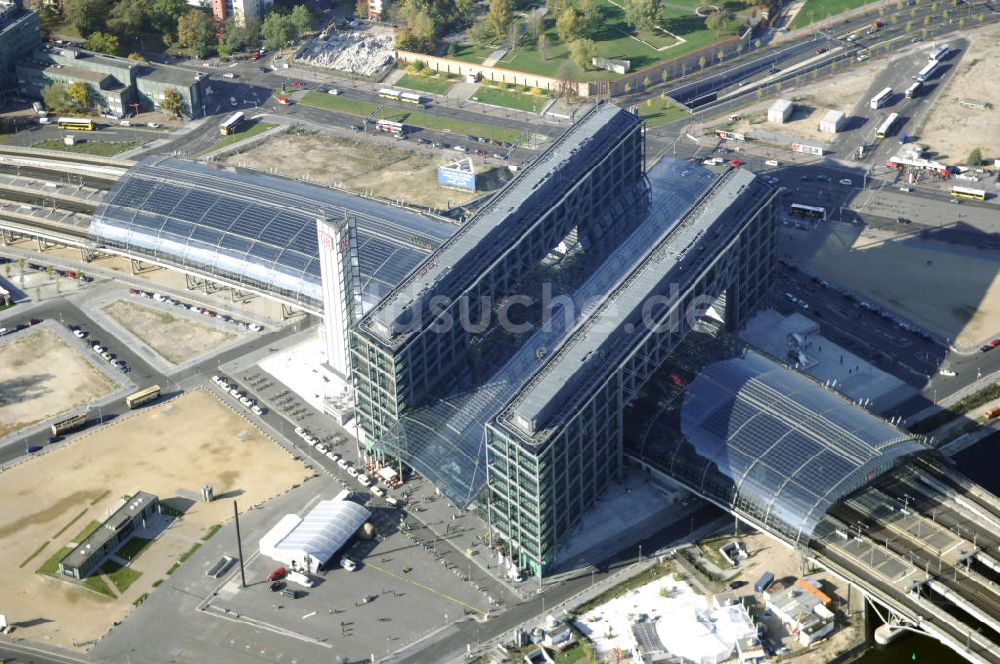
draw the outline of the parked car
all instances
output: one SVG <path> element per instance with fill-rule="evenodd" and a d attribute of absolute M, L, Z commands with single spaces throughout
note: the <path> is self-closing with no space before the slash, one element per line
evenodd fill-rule
<path fill-rule="evenodd" d="M 355 562 L 347 556 L 343 556 L 340 561 L 341 567 L 346 570 L 352 572 L 357 570 L 357 563 Z"/>

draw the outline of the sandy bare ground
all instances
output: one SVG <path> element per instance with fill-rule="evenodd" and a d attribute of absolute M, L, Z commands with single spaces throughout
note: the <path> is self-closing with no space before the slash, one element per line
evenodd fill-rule
<path fill-rule="evenodd" d="M 858 237 L 856 230 L 843 228 L 832 229 L 810 260 L 814 270 L 896 311 L 927 329 L 949 338 L 959 347 L 972 348 L 1000 329 L 1000 258 L 996 254 L 912 237 L 896 237 L 868 231 Z"/>
<path fill-rule="evenodd" d="M 307 177 L 313 183 L 337 186 L 351 191 L 373 195 L 380 198 L 439 209 L 460 205 L 476 198 L 482 194 L 443 188 L 437 182 L 436 168 L 453 155 L 435 155 L 362 140 L 346 140 L 325 134 L 293 130 L 278 136 L 249 151 L 229 157 L 228 162 L 260 170 L 273 170 L 290 177 Z M 500 185 L 498 170 L 479 178 L 483 183 Z"/>
<path fill-rule="evenodd" d="M 1000 158 L 1000 29 L 971 36 L 969 50 L 963 56 L 957 68 L 946 75 L 944 91 L 936 99 L 919 134 L 920 142 L 951 163 L 965 163 L 970 151 L 977 147 L 981 149 L 984 159 Z M 990 110 L 976 110 L 960 105 L 962 99 L 975 99 L 993 103 Z"/>
<path fill-rule="evenodd" d="M 185 317 L 179 317 L 169 312 L 142 305 L 131 301 L 117 300 L 103 308 L 104 312 L 149 346 L 165 359 L 173 364 L 177 364 L 200 357 L 236 339 L 236 334 L 223 331 L 210 326 L 197 323 Z"/>
<path fill-rule="evenodd" d="M 67 581 L 33 573 L 92 520 L 101 521 L 120 504 L 121 496 L 143 490 L 158 496 L 168 505 L 179 508 L 191 502 L 178 495 L 178 487 L 198 492 L 203 484 L 213 485 L 216 498 L 237 496 L 245 507 L 262 502 L 305 480 L 312 473 L 206 390 L 197 390 L 168 402 L 148 407 L 53 451 L 19 465 L 0 475 L 0 488 L 5 504 L 0 514 L 0 585 L 3 589 L 3 608 L 9 623 L 21 623 L 17 636 L 69 648 L 84 648 L 126 616 L 141 593 L 156 592 L 152 582 L 165 578 L 168 568 L 205 535 L 208 527 L 232 517 L 231 501 L 194 502 L 183 516 L 131 564 L 143 576 L 114 600 Z"/>
<path fill-rule="evenodd" d="M 873 69 L 856 74 L 837 76 L 826 81 L 812 84 L 805 83 L 797 90 L 781 98 L 789 98 L 795 103 L 795 110 L 789 122 L 781 124 L 767 122 L 767 108 L 773 105 L 773 99 L 750 111 L 742 120 L 724 123 L 730 131 L 752 135 L 754 129 L 761 129 L 823 144 L 831 143 L 837 135 L 819 132 L 819 123 L 828 110 L 838 110 L 844 112 L 848 122 L 857 103 L 867 92 L 878 71 Z M 806 81 L 813 80 L 807 77 Z"/>
<path fill-rule="evenodd" d="M 48 419 L 56 415 L 91 402 L 113 391 L 117 385 L 84 359 L 78 350 L 69 346 L 50 330 L 39 329 L 33 332 L 3 339 L 0 343 L 0 351 L 5 359 L 0 364 L 0 436 Z"/>

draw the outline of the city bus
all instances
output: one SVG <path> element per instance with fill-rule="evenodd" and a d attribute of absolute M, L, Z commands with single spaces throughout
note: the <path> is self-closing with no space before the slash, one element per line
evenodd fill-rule
<path fill-rule="evenodd" d="M 928 55 L 928 60 L 933 61 L 941 61 L 944 56 L 949 52 L 949 47 L 946 45 L 942 45 L 936 48 Z"/>
<path fill-rule="evenodd" d="M 892 94 L 892 87 L 886 87 L 870 100 L 870 109 L 878 109 L 885 105 L 888 101 Z"/>
<path fill-rule="evenodd" d="M 398 90 L 386 88 L 381 88 L 377 93 L 380 97 L 392 100 L 419 105 L 423 104 L 423 100 L 418 94 L 407 92 L 403 92 Z"/>
<path fill-rule="evenodd" d="M 885 138 L 891 133 L 892 129 L 898 118 L 898 113 L 891 113 L 886 119 L 878 128 L 875 135 L 879 138 Z"/>
<path fill-rule="evenodd" d="M 129 409 L 134 409 L 146 403 L 156 400 L 160 395 L 160 386 L 154 385 L 127 396 L 126 403 Z"/>
<path fill-rule="evenodd" d="M 810 206 L 799 204 L 792 204 L 789 211 L 789 215 L 796 218 L 806 219 L 820 221 L 826 221 L 826 210 L 822 207 Z"/>
<path fill-rule="evenodd" d="M 58 119 L 57 123 L 58 129 L 64 129 L 90 131 L 94 130 L 95 126 L 93 120 L 86 118 L 74 118 L 64 117 Z"/>
<path fill-rule="evenodd" d="M 229 135 L 234 133 L 237 129 L 245 120 L 245 116 L 243 112 L 236 112 L 220 125 L 220 133 L 223 135 Z"/>
<path fill-rule="evenodd" d="M 51 425 L 50 429 L 53 436 L 59 436 L 63 434 L 79 428 L 86 424 L 86 414 L 79 414 L 54 423 Z"/>
<path fill-rule="evenodd" d="M 406 133 L 406 128 L 404 124 L 398 122 L 381 119 L 376 121 L 376 129 L 379 131 L 389 133 L 395 136 L 404 136 Z"/>
<path fill-rule="evenodd" d="M 919 81 L 916 81 L 905 90 L 905 96 L 908 100 L 914 98 L 917 92 L 923 84 Z"/>
<path fill-rule="evenodd" d="M 969 198 L 982 201 L 986 200 L 986 194 L 985 190 L 974 189 L 958 186 L 954 186 L 949 194 L 953 197 Z"/>
<path fill-rule="evenodd" d="M 936 60 L 931 60 L 913 77 L 915 81 L 922 83 L 927 81 L 933 74 L 940 63 Z"/>

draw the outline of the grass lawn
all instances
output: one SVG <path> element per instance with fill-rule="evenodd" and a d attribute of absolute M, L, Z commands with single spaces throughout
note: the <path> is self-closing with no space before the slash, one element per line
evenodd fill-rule
<path fill-rule="evenodd" d="M 201 542 L 193 544 L 190 549 L 180 556 L 179 561 L 181 563 L 185 562 L 188 559 L 201 547 Z"/>
<path fill-rule="evenodd" d="M 207 531 L 205 535 L 203 535 L 201 539 L 205 541 L 209 540 L 212 537 L 222 528 L 222 524 L 215 524 L 210 527 Z"/>
<path fill-rule="evenodd" d="M 467 44 L 465 45 L 457 45 L 453 56 L 447 56 L 457 60 L 469 62 L 476 64 L 480 64 L 493 53 L 497 49 L 494 47 L 481 47 Z"/>
<path fill-rule="evenodd" d="M 142 145 L 142 142 L 128 142 L 94 141 L 87 139 L 82 142 L 78 141 L 73 145 L 66 145 L 62 139 L 49 139 L 35 143 L 30 147 L 71 152 L 102 156 L 113 156 Z"/>
<path fill-rule="evenodd" d="M 117 551 L 117 555 L 123 559 L 129 561 L 135 560 L 153 540 L 137 537 L 133 537 Z"/>
<path fill-rule="evenodd" d="M 789 27 L 792 29 L 801 28 L 848 10 L 853 9 L 872 2 L 872 0 L 806 0 Z"/>
<path fill-rule="evenodd" d="M 63 547 L 43 563 L 36 571 L 36 573 L 43 574 L 48 574 L 52 575 L 58 573 L 58 565 L 61 560 L 73 550 L 69 547 Z"/>
<path fill-rule="evenodd" d="M 114 599 L 116 596 L 112 590 L 108 586 L 100 576 L 90 576 L 83 580 L 83 585 L 95 591 Z"/>
<path fill-rule="evenodd" d="M 441 95 L 445 95 L 452 86 L 452 82 L 445 80 L 419 75 L 406 74 L 396 82 L 395 86 L 407 89 Z"/>
<path fill-rule="evenodd" d="M 107 560 L 101 567 L 101 572 L 105 574 L 113 583 L 119 594 L 123 593 L 143 574 L 128 567 L 123 566 L 113 560 Z"/>
<path fill-rule="evenodd" d="M 385 105 L 385 119 L 401 122 L 412 126 L 464 135 L 480 136 L 504 142 L 513 142 L 519 137 L 519 132 L 515 130 L 437 116 L 420 111 L 410 111 Z M 302 98 L 301 103 L 313 106 L 364 117 L 368 115 L 377 107 L 376 103 L 323 94 L 311 90 Z"/>
<path fill-rule="evenodd" d="M 631 36 L 632 32 L 625 22 L 623 9 L 604 0 L 604 16 L 601 29 L 591 37 L 596 43 L 597 57 L 630 60 L 632 72 L 694 51 L 729 38 L 743 18 L 734 20 L 734 30 L 719 36 L 705 27 L 705 21 L 694 14 L 695 3 L 691 3 L 692 9 L 687 10 L 675 7 L 673 3 L 663 9 L 659 27 L 672 34 L 682 37 L 686 42 L 661 51 L 656 49 L 675 43 L 674 39 L 661 31 L 643 31 L 637 36 L 651 45 L 644 44 Z M 508 53 L 498 62 L 497 66 L 541 75 L 556 76 L 561 65 L 569 59 L 568 46 L 559 40 L 553 24 L 550 20 L 546 32 L 548 41 L 547 58 L 543 58 L 534 44 L 522 45 Z M 619 75 L 603 70 L 585 70 L 579 79 L 587 81 L 617 79 Z M 748 8 L 737 0 L 726 0 L 718 3 L 741 18 L 747 14 Z"/>
<path fill-rule="evenodd" d="M 490 86 L 481 85 L 471 99 L 482 103 L 536 113 L 542 109 L 549 100 L 549 97 L 532 95 L 495 88 Z"/>
<path fill-rule="evenodd" d="M 668 100 L 661 98 L 653 98 L 649 104 L 645 101 L 640 103 L 638 106 L 640 116 L 646 121 L 647 127 L 654 127 L 688 117 L 690 116 L 684 109 Z"/>
<path fill-rule="evenodd" d="M 226 136 L 217 142 L 211 147 L 200 154 L 205 154 L 261 133 L 277 126 L 276 124 L 259 121 L 249 121 L 243 123 L 234 133 Z"/>

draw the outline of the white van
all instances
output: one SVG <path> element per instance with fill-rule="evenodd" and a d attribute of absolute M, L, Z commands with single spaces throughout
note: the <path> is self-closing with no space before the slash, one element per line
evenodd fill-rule
<path fill-rule="evenodd" d="M 392 497 L 388 496 L 385 499 L 386 503 L 393 507 L 399 507 L 400 504 L 398 500 Z"/>
<path fill-rule="evenodd" d="M 312 577 L 300 572 L 290 571 L 285 578 L 288 582 L 295 583 L 304 587 L 310 588 L 316 585 L 316 580 Z"/>

